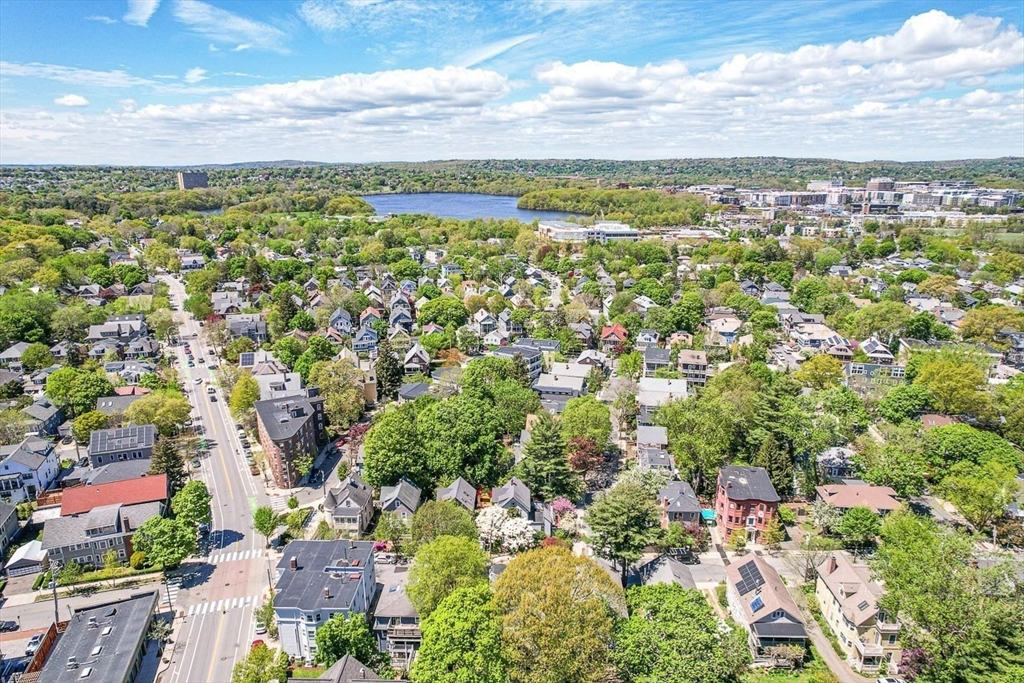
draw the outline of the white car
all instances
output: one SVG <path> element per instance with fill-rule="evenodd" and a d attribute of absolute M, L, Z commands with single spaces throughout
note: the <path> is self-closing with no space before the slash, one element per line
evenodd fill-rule
<path fill-rule="evenodd" d="M 202 383 L 204 379 L 200 378 L 196 378 L 193 383 L 197 385 Z"/>
<path fill-rule="evenodd" d="M 255 634 L 260 635 L 264 634 L 268 631 L 266 624 L 258 621 L 255 624 Z"/>

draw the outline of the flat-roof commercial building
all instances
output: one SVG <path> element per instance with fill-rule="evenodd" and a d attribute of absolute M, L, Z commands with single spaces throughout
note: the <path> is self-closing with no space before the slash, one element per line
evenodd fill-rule
<path fill-rule="evenodd" d="M 40 672 L 38 683 L 80 683 L 84 681 L 102 681 L 106 683 L 132 683 L 138 675 L 149 644 L 148 633 L 158 601 L 158 591 L 133 595 L 129 599 L 97 605 L 75 611 L 66 630 L 59 638 Z"/>
<path fill-rule="evenodd" d="M 613 241 L 627 241 L 634 242 L 640 239 L 639 232 L 625 224 L 617 222 L 605 221 L 599 222 L 593 226 L 586 226 L 560 221 L 541 221 L 538 225 L 538 232 L 540 236 L 554 241 L 567 242 L 588 242 L 592 241 L 604 244 Z"/>

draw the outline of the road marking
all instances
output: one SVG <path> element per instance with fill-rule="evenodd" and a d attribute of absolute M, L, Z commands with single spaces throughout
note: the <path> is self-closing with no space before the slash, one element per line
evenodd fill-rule
<path fill-rule="evenodd" d="M 287 508 L 287 499 L 283 497 L 277 496 L 270 496 L 270 506 L 274 511 L 279 513 L 284 512 Z"/>
<path fill-rule="evenodd" d="M 187 616 L 196 616 L 208 614 L 213 614 L 219 611 L 223 611 L 232 610 L 255 604 L 260 596 L 248 596 L 224 599 L 214 602 L 206 602 L 190 605 L 187 611 Z"/>
<path fill-rule="evenodd" d="M 252 559 L 256 559 L 264 557 L 265 553 L 264 549 L 248 549 L 250 550 L 227 552 L 220 553 L 210 556 L 207 561 L 210 564 L 217 564 L 227 562 L 232 562 Z"/>
<path fill-rule="evenodd" d="M 180 585 L 173 583 L 168 586 L 164 586 L 162 591 L 160 591 L 161 597 L 161 604 L 164 604 L 168 606 L 175 604 L 180 589 Z M 170 599 L 167 598 L 169 593 Z"/>
<path fill-rule="evenodd" d="M 216 636 L 212 642 L 219 644 L 221 643 L 221 635 L 226 619 L 222 617 L 218 619 L 218 627 Z M 217 657 L 211 657 L 211 662 L 204 680 L 207 681 L 213 681 L 212 673 L 217 661 Z"/>

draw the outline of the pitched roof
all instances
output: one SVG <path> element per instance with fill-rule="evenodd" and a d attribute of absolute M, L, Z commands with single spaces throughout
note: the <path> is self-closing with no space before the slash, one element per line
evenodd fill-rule
<path fill-rule="evenodd" d="M 843 615 L 855 624 L 860 625 L 874 617 L 878 612 L 878 601 L 884 593 L 883 587 L 873 580 L 871 571 L 867 565 L 853 562 L 846 552 L 834 552 L 819 565 L 816 569 L 818 575 L 839 602 Z"/>
<path fill-rule="evenodd" d="M 468 481 L 461 477 L 459 477 L 448 486 L 439 488 L 436 493 L 436 499 L 439 501 L 450 500 L 461 504 L 472 512 L 476 506 L 476 490 Z"/>
<path fill-rule="evenodd" d="M 700 514 L 702 509 L 694 491 L 689 483 L 684 481 L 672 481 L 659 491 L 658 496 L 666 512 L 687 512 Z"/>
<path fill-rule="evenodd" d="M 153 424 L 123 428 L 107 429 L 93 431 L 90 436 L 90 443 L 88 451 L 90 455 L 128 449 L 152 447 L 156 439 L 156 430 Z"/>
<path fill-rule="evenodd" d="M 380 496 L 382 508 L 387 509 L 396 502 L 400 502 L 409 509 L 414 511 L 418 508 L 421 497 L 421 489 L 414 484 L 406 477 L 402 477 L 395 486 L 386 486 L 381 488 Z"/>
<path fill-rule="evenodd" d="M 492 490 L 491 503 L 500 507 L 506 508 L 514 502 L 519 504 L 523 510 L 529 512 L 531 509 L 531 492 L 524 482 L 513 476 L 504 486 L 496 487 Z"/>
<path fill-rule="evenodd" d="M 778 502 L 780 498 L 775 490 L 765 469 L 759 467 L 729 466 L 720 468 L 719 475 L 719 482 L 726 490 L 726 494 L 730 500 L 755 500 L 767 502 Z"/>
<path fill-rule="evenodd" d="M 613 338 L 623 340 L 627 338 L 628 334 L 626 329 L 620 323 L 615 323 L 612 325 L 603 327 L 601 331 L 600 337 L 602 341 L 609 340 Z"/>
<path fill-rule="evenodd" d="M 784 611 L 794 620 L 802 625 L 803 617 L 795 601 L 775 569 L 759 556 L 749 556 L 733 563 L 726 567 L 727 581 L 735 587 L 740 598 L 741 608 L 748 624 L 752 624 L 780 610 Z"/>
<path fill-rule="evenodd" d="M 896 493 L 892 488 L 884 486 L 829 484 L 817 487 L 817 494 L 822 500 L 835 507 L 844 509 L 856 507 L 867 507 L 876 513 L 887 512 L 897 509 L 900 505 L 896 497 Z"/>
<path fill-rule="evenodd" d="M 158 501 L 165 501 L 168 497 L 168 478 L 166 474 L 155 474 L 138 478 L 119 481 L 106 484 L 74 487 L 65 489 L 62 499 L 61 516 L 72 515 L 90 511 L 94 508 L 118 503 L 129 505 Z"/>

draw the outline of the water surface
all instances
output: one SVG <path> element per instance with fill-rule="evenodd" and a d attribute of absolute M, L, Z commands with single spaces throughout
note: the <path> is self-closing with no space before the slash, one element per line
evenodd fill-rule
<path fill-rule="evenodd" d="M 463 220 L 479 218 L 516 219 L 528 223 L 536 219 L 563 219 L 571 214 L 555 211 L 525 210 L 517 208 L 517 197 L 462 193 L 423 193 L 421 194 L 391 194 L 363 196 L 365 200 L 372 205 L 378 215 L 395 214 L 431 214 L 439 217 Z"/>

